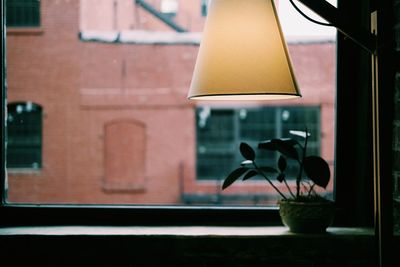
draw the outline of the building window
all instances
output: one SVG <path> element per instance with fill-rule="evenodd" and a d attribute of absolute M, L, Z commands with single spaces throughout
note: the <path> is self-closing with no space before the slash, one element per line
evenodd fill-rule
<path fill-rule="evenodd" d="M 207 16 L 208 10 L 208 1 L 210 0 L 201 0 L 201 12 L 202 16 Z"/>
<path fill-rule="evenodd" d="M 255 148 L 260 141 L 269 139 L 287 137 L 297 138 L 289 133 L 290 130 L 305 130 L 306 126 L 311 135 L 308 144 L 308 151 L 315 155 L 320 155 L 320 112 L 319 107 L 265 107 L 247 108 L 215 109 L 208 107 L 199 107 L 196 112 L 197 136 L 197 180 L 219 180 L 224 179 L 227 174 L 238 166 L 243 159 L 238 151 L 239 146 L 241 142 L 246 142 Z M 277 159 L 277 155 L 263 151 L 259 151 L 258 157 L 266 165 L 270 166 L 276 164 Z M 293 169 L 291 173 L 296 174 L 297 170 Z M 287 164 L 290 166 L 296 164 Z"/>
<path fill-rule="evenodd" d="M 42 108 L 38 105 L 28 102 L 24 103 L 12 103 L 8 105 L 7 128 L 7 168 L 22 168 L 39 169 L 42 165 Z"/>
<path fill-rule="evenodd" d="M 40 26 L 40 0 L 7 0 L 6 2 L 7 8 L 6 13 L 7 11 L 7 27 L 36 27 Z"/>

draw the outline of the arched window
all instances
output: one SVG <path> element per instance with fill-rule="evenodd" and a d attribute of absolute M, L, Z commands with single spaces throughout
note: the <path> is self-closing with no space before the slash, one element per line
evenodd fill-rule
<path fill-rule="evenodd" d="M 42 165 L 42 107 L 31 102 L 18 102 L 8 104 L 7 129 L 7 168 L 24 168 L 39 169 Z"/>

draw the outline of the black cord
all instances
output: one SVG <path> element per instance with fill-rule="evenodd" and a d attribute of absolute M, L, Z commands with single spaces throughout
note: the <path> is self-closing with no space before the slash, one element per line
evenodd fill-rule
<path fill-rule="evenodd" d="M 304 17 L 308 20 L 314 23 L 325 26 L 334 26 L 333 24 L 321 22 L 313 19 L 305 14 L 293 1 L 294 0 L 289 0 L 293 7 Z"/>

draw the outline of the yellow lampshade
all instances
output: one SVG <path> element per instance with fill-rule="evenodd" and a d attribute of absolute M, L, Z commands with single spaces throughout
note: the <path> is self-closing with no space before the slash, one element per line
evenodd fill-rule
<path fill-rule="evenodd" d="M 281 29 L 274 4 L 272 0 L 211 0 L 208 14 L 189 92 L 188 99 L 221 100 L 258 100 L 295 98 L 301 96 L 294 75 L 285 41 Z"/>

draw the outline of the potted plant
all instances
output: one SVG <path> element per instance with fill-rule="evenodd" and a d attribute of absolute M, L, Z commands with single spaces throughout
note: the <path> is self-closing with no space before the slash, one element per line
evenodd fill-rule
<path fill-rule="evenodd" d="M 281 198 L 278 202 L 280 215 L 283 223 L 288 226 L 291 232 L 302 233 L 316 233 L 325 232 L 327 227 L 332 223 L 334 212 L 334 203 L 330 200 L 322 196 L 316 191 L 316 187 L 326 188 L 330 180 L 330 171 L 328 163 L 321 157 L 307 154 L 307 145 L 310 134 L 306 131 L 290 131 L 291 134 L 301 137 L 305 143 L 300 142 L 293 138 L 288 138 L 274 139 L 261 142 L 258 145 L 258 149 L 279 153 L 279 157 L 276 166 L 268 166 L 260 165 L 256 158 L 256 154 L 252 147 L 246 143 L 240 143 L 240 151 L 245 160 L 242 162 L 240 167 L 232 171 L 223 182 L 222 189 L 226 189 L 241 177 L 243 181 L 259 176 L 263 177 L 270 186 L 279 194 Z M 291 187 L 287 180 L 287 176 L 288 162 L 291 162 L 298 165 L 297 174 L 295 180 L 295 186 Z M 287 190 L 286 192 L 276 186 L 276 183 L 283 183 Z"/>

